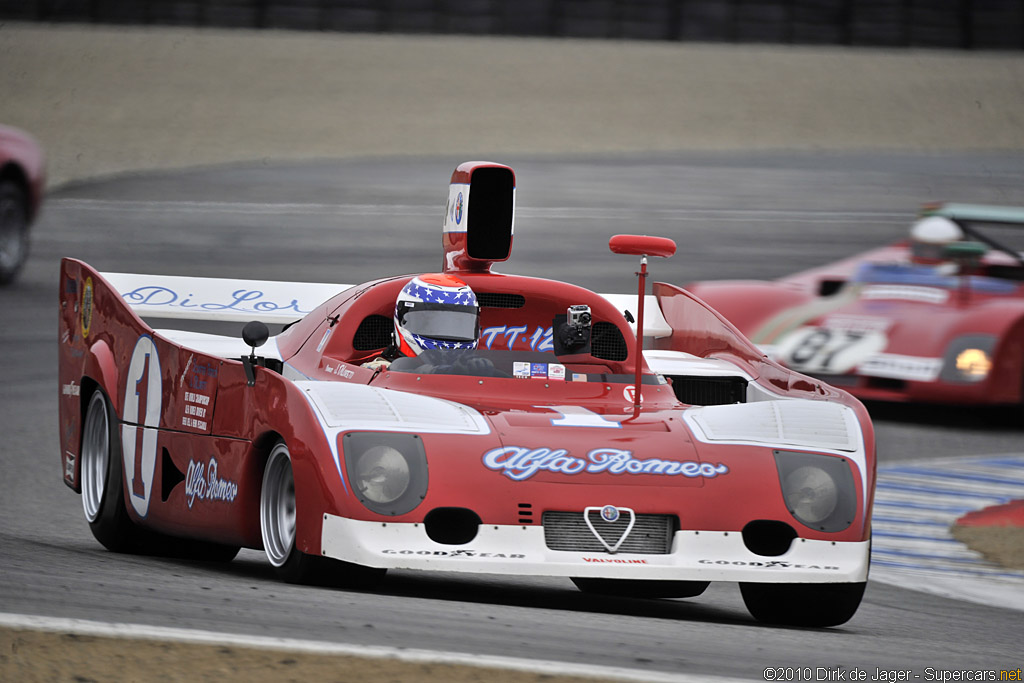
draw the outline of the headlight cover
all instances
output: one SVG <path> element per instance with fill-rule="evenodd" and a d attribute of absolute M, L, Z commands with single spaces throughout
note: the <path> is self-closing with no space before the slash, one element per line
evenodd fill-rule
<path fill-rule="evenodd" d="M 966 383 L 972 383 L 979 382 L 987 378 L 992 368 L 993 351 L 996 345 L 997 337 L 990 335 L 965 335 L 955 339 L 948 346 L 944 355 L 940 379 L 951 382 Z"/>
<path fill-rule="evenodd" d="M 379 514 L 392 516 L 405 514 L 416 508 L 426 495 L 428 480 L 428 468 L 422 440 L 416 434 L 372 432 L 349 432 L 342 438 L 347 475 L 355 494 L 362 504 L 370 510 Z"/>
<path fill-rule="evenodd" d="M 848 460 L 844 457 L 775 450 L 774 454 L 783 495 L 787 507 L 794 518 L 806 526 L 819 531 L 834 532 L 842 531 L 851 525 L 857 513 L 856 490 L 852 473 Z"/>

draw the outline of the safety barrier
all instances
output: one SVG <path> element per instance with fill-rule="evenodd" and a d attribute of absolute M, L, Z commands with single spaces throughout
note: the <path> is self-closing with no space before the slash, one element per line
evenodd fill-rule
<path fill-rule="evenodd" d="M 0 0 L 0 20 L 182 25 L 335 31 L 547 36 L 665 40 L 932 47 L 978 49 L 1024 49 L 1024 0 Z"/>

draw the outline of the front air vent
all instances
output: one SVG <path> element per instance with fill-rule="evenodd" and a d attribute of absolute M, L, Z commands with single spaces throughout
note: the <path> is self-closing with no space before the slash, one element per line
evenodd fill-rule
<path fill-rule="evenodd" d="M 544 512 L 542 520 L 547 548 L 554 550 L 595 553 L 608 553 L 606 546 L 596 537 L 591 525 L 612 546 L 622 537 L 630 521 L 626 513 L 621 514 L 618 520 L 610 523 L 603 520 L 598 510 L 591 510 L 589 526 L 585 520 L 583 512 Z M 670 554 L 673 534 L 678 527 L 678 519 L 672 515 L 637 514 L 634 525 L 629 534 L 616 551 L 621 553 Z"/>
<path fill-rule="evenodd" d="M 519 294 L 507 293 L 481 292 L 476 295 L 479 306 L 483 308 L 493 308 L 514 309 L 523 308 L 525 305 L 525 297 Z"/>
<path fill-rule="evenodd" d="M 745 402 L 747 382 L 743 377 L 714 377 L 669 375 L 676 398 L 681 402 L 690 405 L 725 405 Z"/>
<path fill-rule="evenodd" d="M 596 358 L 612 361 L 625 361 L 628 355 L 628 349 L 625 339 L 617 326 L 610 322 L 602 321 L 593 323 L 591 339 L 591 355 Z"/>
<path fill-rule="evenodd" d="M 366 351 L 386 348 L 392 344 L 392 335 L 394 324 L 392 319 L 383 315 L 373 314 L 363 319 L 353 336 L 353 348 L 358 351 Z"/>
<path fill-rule="evenodd" d="M 517 508 L 518 516 L 518 522 L 521 524 L 533 524 L 534 522 L 532 504 L 528 503 L 519 503 Z"/>

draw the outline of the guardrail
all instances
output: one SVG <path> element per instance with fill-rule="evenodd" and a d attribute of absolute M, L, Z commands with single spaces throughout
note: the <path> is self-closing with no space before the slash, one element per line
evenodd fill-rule
<path fill-rule="evenodd" d="M 665 40 L 934 47 L 976 49 L 1024 49 L 1024 0 L 0 0 L 0 19 L 38 21 L 181 25 L 361 32 L 435 33 Z"/>

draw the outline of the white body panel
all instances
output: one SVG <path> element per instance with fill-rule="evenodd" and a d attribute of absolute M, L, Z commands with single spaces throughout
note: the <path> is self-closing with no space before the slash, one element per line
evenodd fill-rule
<path fill-rule="evenodd" d="M 325 514 L 322 532 L 322 550 L 326 556 L 362 565 L 383 568 L 543 576 L 710 581 L 732 581 L 782 583 L 821 583 L 862 582 L 868 578 L 869 542 L 838 542 L 795 539 L 790 550 L 780 557 L 760 557 L 745 548 L 741 532 L 676 531 L 670 554 L 614 554 L 551 550 L 546 547 L 543 527 L 537 526 L 481 525 L 475 540 L 465 545 L 443 545 L 429 539 L 422 524 L 367 522 Z"/>

